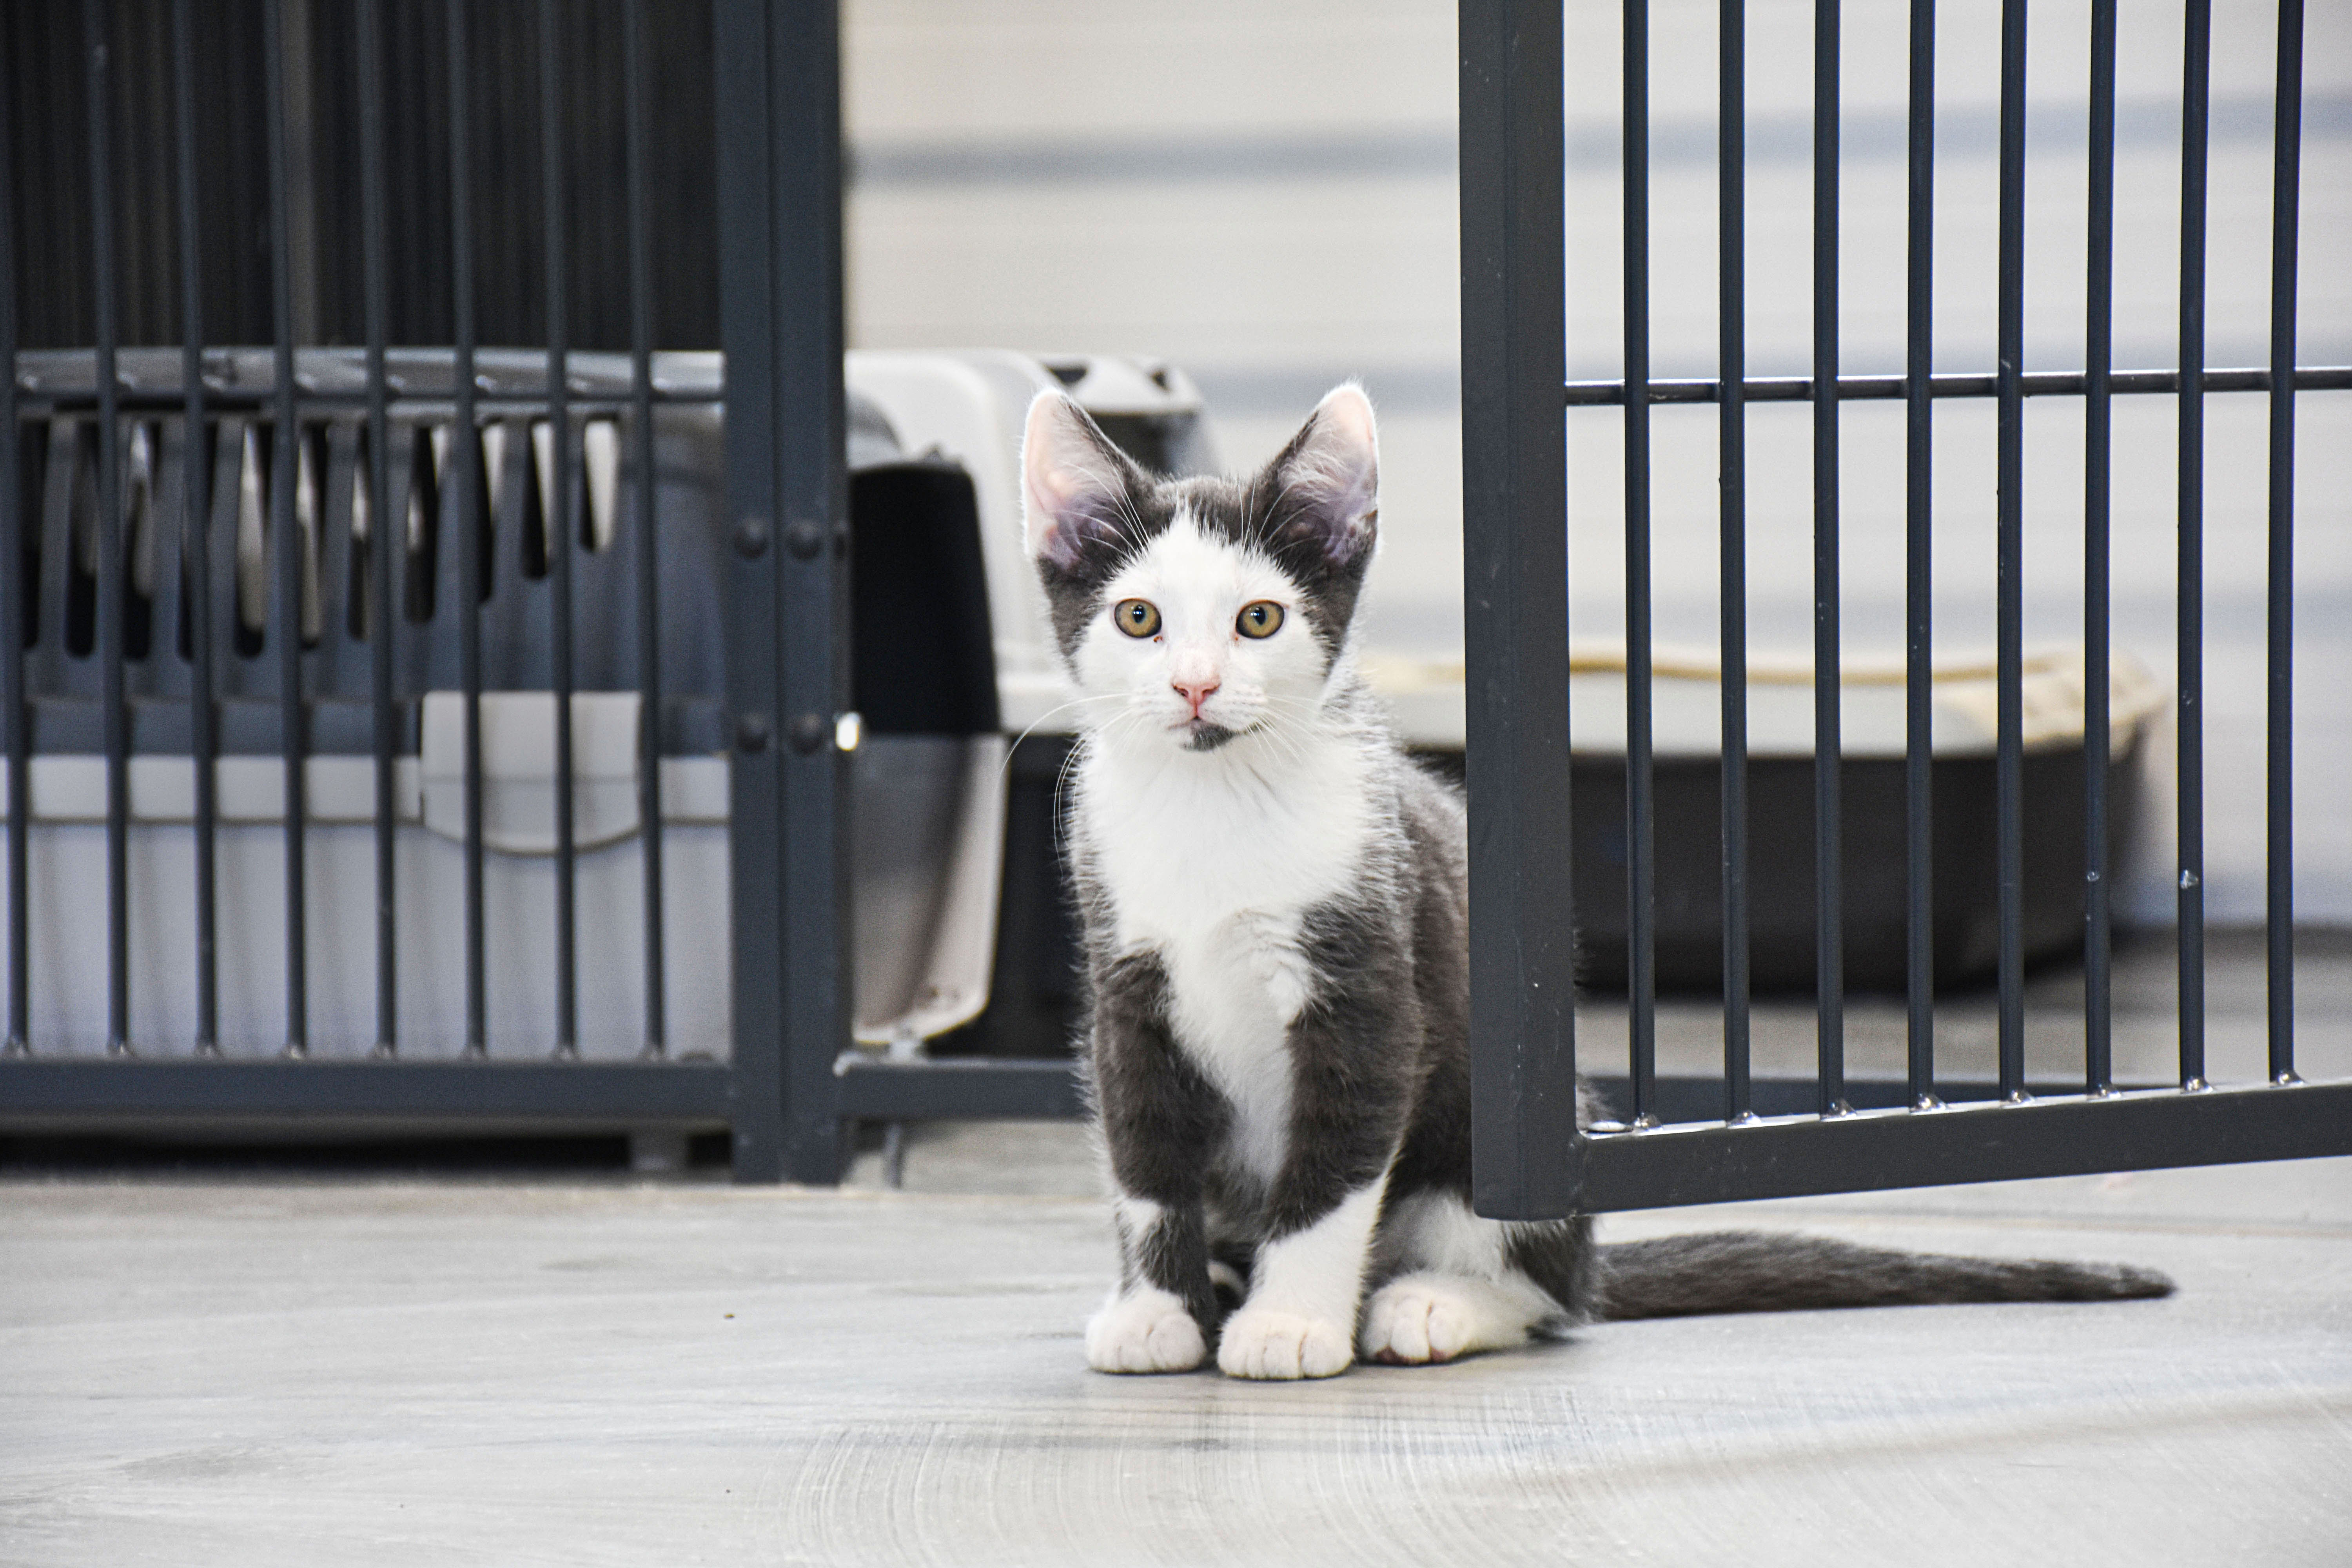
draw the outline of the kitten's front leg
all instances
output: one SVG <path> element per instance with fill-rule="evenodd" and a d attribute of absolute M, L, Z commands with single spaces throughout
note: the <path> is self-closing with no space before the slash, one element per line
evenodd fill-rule
<path fill-rule="evenodd" d="M 1325 1378 L 1347 1370 L 1354 1360 L 1354 1328 L 1372 1231 L 1377 1221 L 1385 1181 L 1385 1171 L 1350 1191 L 1314 1223 L 1266 1242 L 1260 1250 L 1248 1299 L 1225 1322 L 1219 1343 L 1218 1366 L 1230 1376 L 1255 1379 Z"/>
<path fill-rule="evenodd" d="M 1093 1369 L 1112 1373 L 1189 1372 L 1205 1359 L 1217 1312 L 1202 1214 L 1202 1172 L 1230 1116 L 1226 1104 L 1176 1047 L 1167 1026 L 1165 973 L 1156 956 L 1143 952 L 1101 966 L 1095 977 L 1097 1001 L 1092 1048 L 1104 1137 L 1119 1192 L 1115 1215 L 1120 1252 L 1120 1280 L 1087 1328 L 1087 1355 Z"/>
<path fill-rule="evenodd" d="M 1268 1236 L 1258 1251 L 1248 1297 L 1223 1326 L 1218 1354 L 1219 1368 L 1230 1375 L 1260 1380 L 1331 1376 L 1354 1362 L 1356 1322 L 1371 1241 L 1410 1093 L 1411 1046 L 1419 1024 L 1411 990 L 1392 982 L 1407 965 L 1379 944 L 1347 941 L 1345 931 L 1307 952 L 1320 992 L 1293 1020 L 1287 1042 L 1292 1084 L 1288 1148 L 1267 1205 Z"/>
<path fill-rule="evenodd" d="M 1171 1210 L 1150 1200 L 1125 1194 L 1117 1201 L 1116 1215 L 1121 1260 L 1121 1279 L 1087 1325 L 1087 1363 L 1095 1370 L 1107 1373 L 1146 1373 L 1191 1371 L 1206 1358 L 1209 1326 L 1213 1322 L 1213 1295 L 1207 1290 L 1208 1264 L 1199 1209 Z M 1202 1289 L 1187 1289 L 1196 1274 Z"/>

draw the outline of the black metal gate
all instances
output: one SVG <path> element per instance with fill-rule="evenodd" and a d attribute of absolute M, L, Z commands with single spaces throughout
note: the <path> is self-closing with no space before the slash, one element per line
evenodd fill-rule
<path fill-rule="evenodd" d="M 0 89 L 80 106 L 80 122 L 15 116 L 0 183 L 30 170 L 45 188 L 0 192 L 0 699 L 6 750 L 8 1017 L 0 1109 L 15 1126 L 219 1124 L 729 1129 L 740 1179 L 836 1179 L 845 1115 L 898 1113 L 905 1093 L 845 1089 L 844 785 L 846 696 L 837 25 L 834 6 L 775 0 L 529 6 L 70 0 L 13 9 Z M 637 862 L 633 883 L 590 896 L 640 911 L 635 1020 L 581 1016 L 604 973 L 582 974 L 583 847 L 575 773 L 593 712 L 632 713 Z M 485 866 L 485 701 L 537 702 L 553 814 L 525 898 L 503 860 Z M 372 942 L 372 1054 L 313 1054 L 321 909 L 362 885 Z M 716 1035 L 685 1040 L 667 940 L 686 901 L 720 904 L 726 978 Z M 681 893 L 664 875 L 670 769 L 706 759 L 726 839 L 713 878 Z M 36 999 L 76 989 L 58 932 L 86 910 L 103 955 L 103 1040 L 44 1039 Z M 283 982 L 276 1041 L 223 1041 L 223 954 L 234 945 Z M 462 844 L 462 874 L 421 878 L 412 824 L 436 811 L 420 752 L 443 732 L 453 765 L 444 837 Z M 135 972 L 133 923 L 187 921 L 189 974 Z M 724 397 L 723 494 L 680 491 L 672 445 L 714 438 Z M 438 943 L 452 1025 L 424 1021 L 402 967 Z M 656 289 L 655 256 L 709 259 L 693 229 L 715 211 L 716 274 Z M 42 800 L 79 778 L 84 828 L 35 826 Z M 698 209 L 666 185 L 663 170 L 716 156 Z M 274 889 L 283 914 L 275 945 L 230 927 Z M 79 321 L 73 353 L 19 355 L 22 300 L 40 344 Z M 709 83 L 705 122 L 677 126 L 679 72 Z M 103 834 L 79 882 L 59 868 L 71 834 Z M 365 833 L 372 848 L 341 877 L 305 875 Z M 668 331 L 724 356 L 654 354 L 656 312 Z M 544 352 L 486 348 L 478 321 L 511 342 L 541 328 Z M 267 886 L 231 900 L 221 881 L 251 863 Z M 27 233 L 28 215 L 80 214 L 59 233 Z M 509 926 L 546 934 L 524 969 Z M 579 321 L 601 322 L 603 353 L 574 347 Z M 550 1001 L 518 1032 L 515 996 Z M 708 300 L 717 341 L 692 337 Z M 159 850 L 154 821 L 188 825 Z"/>
<path fill-rule="evenodd" d="M 2293 460 L 2296 392 L 2352 387 L 2352 370 L 2295 365 L 2299 160 L 2302 142 L 2303 0 L 2280 0 L 2277 59 L 2270 363 L 2213 370 L 2204 363 L 2210 0 L 2186 0 L 2179 369 L 2122 372 L 2113 368 L 2116 0 L 2091 0 L 2087 363 L 2079 372 L 2028 373 L 2023 367 L 2026 0 L 2003 0 L 2000 36 L 1998 363 L 1979 374 L 1930 373 L 1936 21 L 1933 0 L 1911 0 L 1906 372 L 1842 374 L 1838 335 L 1840 0 L 1815 0 L 1813 152 L 1813 353 L 1810 377 L 1751 378 L 1746 369 L 1745 4 L 1720 0 L 1718 374 L 1705 380 L 1657 380 L 1650 373 L 1649 25 L 1646 0 L 1623 0 L 1623 378 L 1570 384 L 1566 375 L 1562 8 L 1558 0 L 1465 0 L 1460 9 L 1466 571 L 1477 1207 L 1500 1218 L 2182 1164 L 2352 1152 L 2352 1083 L 2305 1083 L 2295 1074 L 2292 867 Z M 2179 977 L 2178 1087 L 2133 1089 L 2110 1070 L 2109 479 L 2111 398 L 2145 394 L 2178 399 L 2182 453 L 2179 479 Z M 1723 1069 L 1719 1078 L 1662 1079 L 1656 1072 L 1654 759 L 1650 581 L 1650 408 L 1658 403 L 1716 403 L 1720 452 Z M 1997 1083 L 1949 1084 L 1936 1075 L 1929 732 L 1930 406 L 1933 399 L 1998 401 L 1998 742 L 1999 1071 Z M 2207 393 L 2266 393 L 2269 402 L 2268 1084 L 2214 1089 L 2205 1080 L 2202 689 L 2203 399 Z M 1817 1070 L 1809 1080 L 1751 1080 L 1745 543 L 1746 405 L 1805 400 L 1813 409 L 1813 799 Z M 1849 399 L 1901 399 L 1907 408 L 1906 752 L 1907 1081 L 1850 1081 L 1843 1064 L 1838 410 Z M 2024 1075 L 2024 779 L 2028 757 L 2021 718 L 2023 398 L 2053 395 L 2086 402 L 2086 588 L 2084 623 L 2086 1044 L 2082 1077 L 2071 1085 L 2029 1085 Z M 1630 1119 L 1581 1130 L 1575 1124 L 1565 405 L 1622 408 L 1627 648 L 1625 815 Z"/>

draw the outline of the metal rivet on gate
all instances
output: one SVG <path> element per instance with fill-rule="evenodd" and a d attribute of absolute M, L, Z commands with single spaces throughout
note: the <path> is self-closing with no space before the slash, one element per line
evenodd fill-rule
<path fill-rule="evenodd" d="M 813 713 L 803 713 L 793 721 L 791 740 L 793 750 L 803 755 L 813 753 L 827 742 L 832 727 L 822 716 Z"/>
<path fill-rule="evenodd" d="M 792 522 L 786 529 L 785 537 L 787 547 L 795 558 L 805 561 L 813 559 L 820 553 L 824 544 L 824 533 L 817 524 L 805 520 Z"/>
<path fill-rule="evenodd" d="M 754 713 L 747 713 L 739 717 L 736 728 L 736 738 L 738 749 L 748 753 L 756 753 L 765 750 L 770 735 L 770 727 L 764 716 Z"/>
<path fill-rule="evenodd" d="M 748 517 L 739 521 L 734 532 L 734 547 L 739 555 L 748 560 L 756 560 L 767 551 L 770 535 L 769 525 L 764 518 Z"/>

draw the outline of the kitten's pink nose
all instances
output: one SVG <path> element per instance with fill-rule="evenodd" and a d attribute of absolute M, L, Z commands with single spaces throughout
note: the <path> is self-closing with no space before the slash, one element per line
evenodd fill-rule
<path fill-rule="evenodd" d="M 1179 679 L 1171 682 L 1174 689 L 1189 701 L 1194 719 L 1198 718 L 1203 703 L 1220 689 L 1221 681 L 1212 675 L 1191 679 Z"/>

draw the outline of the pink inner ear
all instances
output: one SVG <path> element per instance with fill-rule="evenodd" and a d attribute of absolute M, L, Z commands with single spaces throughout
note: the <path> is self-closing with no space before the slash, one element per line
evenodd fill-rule
<path fill-rule="evenodd" d="M 1085 426 L 1083 416 L 1070 400 L 1057 392 L 1045 391 L 1033 401 L 1025 424 L 1023 451 L 1025 543 L 1030 553 L 1066 569 L 1075 565 L 1088 538 L 1103 531 L 1115 515 L 1121 479 Z"/>
<path fill-rule="evenodd" d="M 1314 414 L 1303 441 L 1286 466 L 1282 477 L 1285 489 L 1307 502 L 1312 516 L 1305 521 L 1320 532 L 1327 555 L 1335 562 L 1349 561 L 1362 551 L 1374 531 L 1378 502 L 1378 459 L 1376 426 L 1369 400 L 1359 387 L 1345 385 L 1327 395 Z"/>
<path fill-rule="evenodd" d="M 1369 399 L 1360 387 L 1349 384 L 1335 389 L 1319 403 L 1315 417 L 1317 445 L 1327 439 L 1358 456 L 1361 466 L 1369 472 L 1377 468 L 1377 426 Z"/>

